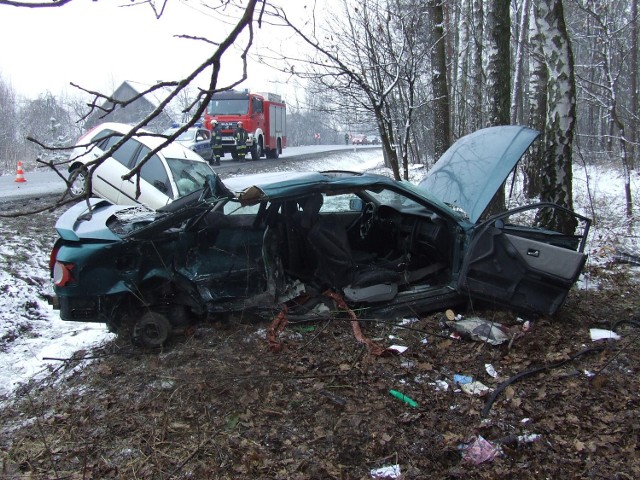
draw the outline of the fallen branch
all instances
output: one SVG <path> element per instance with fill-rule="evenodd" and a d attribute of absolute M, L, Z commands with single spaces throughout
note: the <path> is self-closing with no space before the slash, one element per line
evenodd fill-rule
<path fill-rule="evenodd" d="M 510 385 L 525 377 L 544 371 L 560 367 L 573 360 L 587 353 L 600 352 L 604 350 L 605 346 L 601 346 L 595 347 L 586 348 L 571 356 L 567 359 L 553 364 L 534 368 L 521 372 L 511 377 L 502 383 L 497 387 L 489 398 L 480 414 L 481 417 L 486 417 L 496 399 L 505 388 Z"/>

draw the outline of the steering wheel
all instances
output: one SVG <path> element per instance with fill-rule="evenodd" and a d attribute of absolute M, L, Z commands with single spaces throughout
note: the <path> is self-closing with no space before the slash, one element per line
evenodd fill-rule
<path fill-rule="evenodd" d="M 360 235 L 361 239 L 365 239 L 369 233 L 373 225 L 375 216 L 376 208 L 375 204 L 371 202 L 365 204 L 361 217 L 360 222 Z"/>

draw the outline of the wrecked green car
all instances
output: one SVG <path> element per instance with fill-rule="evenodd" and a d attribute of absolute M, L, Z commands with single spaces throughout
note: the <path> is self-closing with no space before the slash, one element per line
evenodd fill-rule
<path fill-rule="evenodd" d="M 551 204 L 528 205 L 481 220 L 489 201 L 539 133 L 523 127 L 506 126 L 481 130 L 459 140 L 434 166 L 419 186 L 378 175 L 342 171 L 269 173 L 235 177 L 222 181 L 216 175 L 209 177 L 205 187 L 154 212 L 141 206 L 116 206 L 98 198 L 77 204 L 61 216 L 56 226 L 59 237 L 51 254 L 51 268 L 60 315 L 63 320 L 103 322 L 115 331 L 127 327 L 136 343 L 151 347 L 163 344 L 173 333 L 182 331 L 196 322 L 242 312 L 270 319 L 284 308 L 295 319 L 314 319 L 331 314 L 336 297 L 363 318 L 400 317 L 477 300 L 516 310 L 554 315 L 580 274 L 586 259 L 584 248 L 591 220 Z M 572 217 L 579 226 L 571 236 L 535 226 L 536 211 L 554 209 Z"/>

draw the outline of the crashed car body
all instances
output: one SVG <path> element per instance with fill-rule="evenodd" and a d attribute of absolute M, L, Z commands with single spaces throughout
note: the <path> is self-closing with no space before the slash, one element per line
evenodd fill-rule
<path fill-rule="evenodd" d="M 316 172 L 274 172 L 229 178 L 223 183 L 216 175 L 209 177 L 206 188 L 178 200 L 158 211 L 112 205 L 97 199 L 76 205 L 61 216 L 56 226 L 59 236 L 51 255 L 52 272 L 62 320 L 104 322 L 114 329 L 129 324 L 137 340 L 146 345 L 162 344 L 169 334 L 203 318 L 248 311 L 269 318 L 290 302 L 289 314 L 301 318 L 317 318 L 324 304 L 323 291 L 337 292 L 350 307 L 365 317 L 395 317 L 433 310 L 476 299 L 522 311 L 555 314 L 577 279 L 586 260 L 584 246 L 591 220 L 561 208 L 565 215 L 573 215 L 581 227 L 573 236 L 531 225 L 539 208 L 560 208 L 546 203 L 522 207 L 482 220 L 481 215 L 496 191 L 539 133 L 521 126 L 487 128 L 463 138 L 450 148 L 419 186 L 378 175 L 340 171 Z"/>

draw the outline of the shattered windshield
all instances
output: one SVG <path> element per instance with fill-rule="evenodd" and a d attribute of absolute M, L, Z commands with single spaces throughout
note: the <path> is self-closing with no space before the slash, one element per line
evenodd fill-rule
<path fill-rule="evenodd" d="M 206 177 L 213 174 L 211 167 L 207 163 L 184 159 L 168 158 L 167 162 L 170 168 L 178 189 L 178 196 L 184 196 L 204 187 L 205 183 Z"/>
<path fill-rule="evenodd" d="M 385 189 L 381 191 L 366 190 L 367 194 L 375 199 L 376 202 L 380 205 L 387 205 L 400 210 L 405 209 L 425 208 L 422 205 L 412 200 L 404 195 L 388 189 Z"/>

